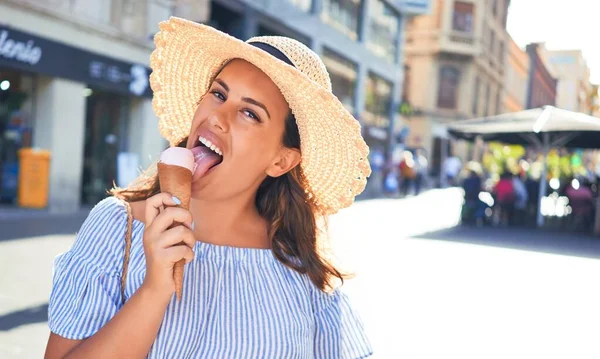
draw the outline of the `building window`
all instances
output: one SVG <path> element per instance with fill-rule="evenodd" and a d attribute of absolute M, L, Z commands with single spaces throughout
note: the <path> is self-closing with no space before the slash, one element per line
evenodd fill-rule
<path fill-rule="evenodd" d="M 493 56 L 495 47 L 495 40 L 496 40 L 495 36 L 495 32 L 491 29 L 490 30 L 490 55 Z"/>
<path fill-rule="evenodd" d="M 440 68 L 439 79 L 439 85 L 438 90 L 437 103 L 438 107 L 442 108 L 451 109 L 455 109 L 457 104 L 457 96 L 460 72 L 456 67 L 452 66 L 445 65 Z"/>
<path fill-rule="evenodd" d="M 504 63 L 504 54 L 505 50 L 504 46 L 504 42 L 500 41 L 499 42 L 499 52 L 498 50 L 499 56 L 499 60 L 501 67 Z"/>
<path fill-rule="evenodd" d="M 453 22 L 453 30 L 471 33 L 473 32 L 473 4 L 464 2 L 458 1 L 454 3 Z"/>
<path fill-rule="evenodd" d="M 356 94 L 356 86 L 358 69 L 357 65 L 334 52 L 324 47 L 322 57 L 330 76 L 333 92 L 344 105 L 349 112 L 354 113 L 354 109 Z"/>
<path fill-rule="evenodd" d="M 485 103 L 485 107 L 484 116 L 489 116 L 489 111 L 491 96 L 491 90 L 489 82 L 486 86 Z"/>
<path fill-rule="evenodd" d="M 503 112 L 502 105 L 502 91 L 499 89 L 498 89 L 496 97 L 496 114 L 500 114 Z"/>
<path fill-rule="evenodd" d="M 380 77 L 369 72 L 366 83 L 366 89 L 365 110 L 368 114 L 365 119 L 365 123 L 371 126 L 383 128 L 388 128 L 390 122 L 389 117 L 389 113 L 392 97 L 392 84 Z"/>
<path fill-rule="evenodd" d="M 311 10 L 312 4 L 312 0 L 285 0 L 295 6 L 297 8 L 305 12 L 309 12 Z"/>
<path fill-rule="evenodd" d="M 492 13 L 495 18 L 498 12 L 498 0 L 492 0 L 491 4 L 492 6 Z"/>
<path fill-rule="evenodd" d="M 396 62 L 397 44 L 397 39 L 399 27 L 399 16 L 393 8 L 381 0 L 369 1 L 369 27 L 367 45 L 374 53 L 394 63 Z"/>
<path fill-rule="evenodd" d="M 479 105 L 480 87 L 480 80 L 478 76 L 476 76 L 475 79 L 473 102 L 472 107 L 472 111 L 473 115 L 477 116 L 478 114 Z"/>
<path fill-rule="evenodd" d="M 324 22 L 344 33 L 353 40 L 357 40 L 358 24 L 358 20 L 360 17 L 360 0 L 323 0 L 321 17 Z"/>
<path fill-rule="evenodd" d="M 365 141 L 371 149 L 377 149 L 386 153 L 389 142 L 390 114 L 392 99 L 392 84 L 384 79 L 372 73 L 369 73 L 366 80 L 365 93 L 365 112 L 360 116 L 363 127 L 363 134 Z"/>

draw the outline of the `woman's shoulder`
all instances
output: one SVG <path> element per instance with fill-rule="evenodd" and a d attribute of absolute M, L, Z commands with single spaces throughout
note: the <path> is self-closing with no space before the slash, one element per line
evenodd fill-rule
<path fill-rule="evenodd" d="M 111 268 L 110 263 L 118 262 L 118 258 L 122 257 L 125 244 L 125 237 L 127 226 L 127 210 L 124 202 L 114 197 L 108 197 L 95 205 L 83 223 L 77 235 L 74 243 L 68 254 L 94 262 L 103 268 Z"/>

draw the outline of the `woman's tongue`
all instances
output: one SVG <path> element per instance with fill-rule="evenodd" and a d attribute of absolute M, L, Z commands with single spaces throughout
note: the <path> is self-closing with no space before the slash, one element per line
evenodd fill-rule
<path fill-rule="evenodd" d="M 191 149 L 192 153 L 194 154 L 195 168 L 193 175 L 192 181 L 195 181 L 199 179 L 211 168 L 223 159 L 218 155 L 208 148 L 203 146 L 199 146 Z"/>

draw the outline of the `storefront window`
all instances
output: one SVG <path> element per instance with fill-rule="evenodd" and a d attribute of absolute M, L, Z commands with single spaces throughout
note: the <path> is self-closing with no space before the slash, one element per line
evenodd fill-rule
<path fill-rule="evenodd" d="M 393 8 L 381 0 L 369 1 L 369 25 L 367 45 L 371 50 L 379 56 L 385 58 L 391 62 L 395 62 L 397 49 L 397 40 L 399 25 L 399 16 Z"/>
<path fill-rule="evenodd" d="M 321 56 L 325 64 L 330 75 L 333 92 L 344 105 L 350 113 L 354 113 L 355 96 L 357 76 L 357 65 L 328 49 L 324 48 Z"/>
<path fill-rule="evenodd" d="M 127 147 L 129 117 L 131 106 L 129 97 L 89 88 L 86 93 L 87 97 L 86 106 L 86 119 L 84 161 L 82 188 L 82 202 L 88 204 L 96 203 L 106 197 L 106 191 L 112 187 L 117 178 L 117 157 L 119 153 L 125 151 Z"/>
<path fill-rule="evenodd" d="M 17 198 L 18 170 L 18 151 L 25 147 L 31 147 L 32 130 L 34 107 L 35 79 L 33 75 L 16 71 L 8 71 L 0 68 L 0 193 L 0 202 L 15 203 Z"/>
<path fill-rule="evenodd" d="M 370 73 L 367 78 L 366 83 L 366 95 L 365 112 L 361 117 L 364 127 L 364 136 L 367 143 L 371 146 L 380 146 L 384 149 L 387 149 L 388 138 L 388 134 L 390 123 L 390 109 L 392 98 L 392 84 L 382 78 Z"/>
<path fill-rule="evenodd" d="M 334 27 L 348 36 L 353 40 L 357 40 L 358 23 L 360 16 L 360 0 L 323 0 L 322 7 L 322 12 L 321 16 L 323 21 Z"/>

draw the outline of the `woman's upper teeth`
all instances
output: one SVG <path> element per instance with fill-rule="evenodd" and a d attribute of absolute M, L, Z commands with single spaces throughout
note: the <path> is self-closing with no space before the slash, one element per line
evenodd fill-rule
<path fill-rule="evenodd" d="M 217 147 L 204 137 L 200 136 L 199 139 L 200 142 L 213 151 L 219 155 L 222 156 L 222 151 L 221 149 Z"/>

